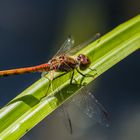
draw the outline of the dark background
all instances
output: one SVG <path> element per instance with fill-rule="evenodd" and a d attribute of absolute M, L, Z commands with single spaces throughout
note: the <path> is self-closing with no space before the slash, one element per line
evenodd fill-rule
<path fill-rule="evenodd" d="M 131 1 L 127 0 L 119 0 L 115 1 L 111 0 L 43 0 L 38 1 L 36 0 L 31 1 L 27 0 L 0 0 L 0 70 L 35 65 L 46 62 L 52 57 L 68 35 L 70 34 L 74 36 L 76 44 L 85 41 L 98 32 L 99 32 L 103 35 L 121 23 L 139 14 L 140 10 L 140 1 L 136 0 Z M 70 135 L 66 130 L 58 114 L 59 110 L 55 112 L 30 131 L 29 133 L 22 138 L 22 140 L 77 140 L 140 140 L 140 87 L 139 83 L 140 75 L 139 50 L 122 61 L 106 72 L 96 80 L 95 87 L 95 93 L 99 100 L 105 107 L 108 111 L 110 116 L 110 127 L 108 128 L 92 125 L 92 121 L 90 121 L 86 118 L 77 125 L 75 121 L 75 129 L 78 128 L 74 135 Z M 26 74 L 24 75 L 7 77 L 0 79 L 0 106 L 4 105 L 18 94 L 40 78 L 40 74 Z M 83 114 L 77 111 L 73 111 L 77 118 Z"/>

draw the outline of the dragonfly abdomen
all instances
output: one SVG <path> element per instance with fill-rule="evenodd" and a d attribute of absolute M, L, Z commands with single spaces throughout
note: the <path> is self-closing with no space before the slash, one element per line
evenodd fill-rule
<path fill-rule="evenodd" d="M 18 75 L 26 73 L 38 72 L 49 71 L 50 69 L 50 65 L 46 63 L 47 64 L 43 64 L 36 66 L 24 68 L 20 68 L 8 70 L 0 71 L 0 77 L 4 77 L 12 75 Z"/>

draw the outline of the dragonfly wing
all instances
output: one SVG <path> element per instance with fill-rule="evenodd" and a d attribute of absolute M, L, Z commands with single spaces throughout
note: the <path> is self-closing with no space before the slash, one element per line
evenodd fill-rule
<path fill-rule="evenodd" d="M 86 46 L 92 42 L 96 40 L 101 36 L 100 33 L 98 33 L 95 35 L 87 41 L 79 45 L 72 48 L 68 53 L 68 54 L 73 55 L 77 52 L 79 51 Z"/>
<path fill-rule="evenodd" d="M 91 119 L 92 119 L 96 122 L 107 127 L 109 126 L 108 121 L 108 114 L 104 107 L 102 106 L 94 96 L 94 95 L 89 92 L 90 93 L 80 93 L 73 98 L 74 104 L 85 114 Z"/>
<path fill-rule="evenodd" d="M 55 55 L 54 57 L 58 56 L 62 54 L 64 54 L 70 51 L 71 49 L 74 45 L 74 40 L 72 36 L 68 36 L 68 37 L 62 45 L 58 51 Z"/>
<path fill-rule="evenodd" d="M 63 104 L 61 107 L 61 115 L 62 121 L 63 121 L 68 132 L 71 134 L 73 133 L 73 130 L 71 120 L 68 112 L 65 106 Z"/>
<path fill-rule="evenodd" d="M 100 35 L 98 32 L 96 35 L 87 41 L 77 46 L 74 46 L 74 40 L 72 36 L 68 36 L 67 38 L 60 48 L 57 52 L 53 57 L 53 58 L 59 56 L 63 54 L 69 54 L 73 55 L 81 49 L 86 46 L 92 42 L 96 40 L 100 37 Z"/>

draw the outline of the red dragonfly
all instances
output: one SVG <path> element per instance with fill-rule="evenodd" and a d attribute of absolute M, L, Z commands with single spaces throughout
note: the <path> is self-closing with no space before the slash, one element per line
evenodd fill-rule
<path fill-rule="evenodd" d="M 75 57 L 69 55 L 75 53 L 74 49 L 70 49 L 74 47 L 74 41 L 72 37 L 68 37 L 67 39 L 59 50 L 56 54 L 51 60 L 46 63 L 39 65 L 30 67 L 20 68 L 15 69 L 7 70 L 0 71 L 0 77 L 3 77 L 13 75 L 17 75 L 26 73 L 41 72 L 46 72 L 53 71 L 68 72 L 74 70 L 72 69 L 80 68 L 78 69 L 83 70 L 85 69 L 89 66 L 90 62 L 90 61 L 87 56 L 86 56 L 83 54 L 81 54 Z M 76 47 L 74 48 L 79 49 L 85 46 L 85 44 L 81 45 L 78 46 L 80 47 Z M 89 41 L 88 42 L 89 44 Z M 87 42 L 86 43 L 87 45 Z"/>
<path fill-rule="evenodd" d="M 69 72 L 74 70 L 75 68 L 80 74 L 84 75 L 77 69 L 84 70 L 88 68 L 90 64 L 90 60 L 89 59 L 86 55 L 82 54 L 81 54 L 77 56 L 71 56 L 74 54 L 79 50 L 81 49 L 93 41 L 100 36 L 100 34 L 96 34 L 96 36 L 84 43 L 78 46 L 74 47 L 74 42 L 73 38 L 69 36 L 63 44 L 62 46 L 56 54 L 52 59 L 48 61 L 48 63 L 43 64 L 35 66 L 23 68 L 19 68 L 15 69 L 7 70 L 0 71 L 0 77 L 4 77 L 6 76 L 22 74 L 26 73 L 39 72 L 43 73 L 43 75 L 44 75 L 49 72 L 52 71 Z M 80 109 L 80 110 L 90 118 L 93 119 L 102 124 L 108 125 L 106 122 L 107 118 L 106 120 L 107 115 L 106 111 L 102 106 L 90 92 L 87 93 L 83 95 L 85 96 L 80 96 L 81 99 L 80 100 L 75 97 L 74 98 L 75 101 L 74 102 Z M 72 125 L 67 111 L 65 110 L 64 109 L 64 113 L 65 121 L 67 118 L 67 122 L 64 122 L 67 124 L 68 122 L 67 128 L 68 128 L 70 133 L 72 133 Z M 86 107 L 82 108 L 81 105 L 84 102 L 86 105 Z"/>

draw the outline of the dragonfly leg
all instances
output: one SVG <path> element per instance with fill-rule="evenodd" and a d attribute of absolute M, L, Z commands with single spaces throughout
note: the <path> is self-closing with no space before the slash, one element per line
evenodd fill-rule
<path fill-rule="evenodd" d="M 83 81 L 85 77 L 94 77 L 94 75 L 86 74 L 84 74 L 77 69 L 76 70 L 79 74 L 83 76 L 82 80 L 81 79 L 80 84 L 78 84 L 76 80 L 74 78 L 74 71 L 73 69 L 70 81 L 71 86 L 72 85 L 80 85 L 85 86 L 85 84 L 82 84 L 82 82 Z M 73 83 L 73 79 L 75 82 L 76 83 Z"/>
<path fill-rule="evenodd" d="M 95 75 L 89 74 L 84 74 L 77 69 L 76 70 L 77 72 L 84 77 L 93 77 L 93 79 Z M 92 71 L 93 71 L 93 70 L 92 69 Z M 96 71 L 96 70 L 95 69 L 95 71 Z M 96 72 L 96 74 L 97 74 L 97 73 Z"/>
<path fill-rule="evenodd" d="M 80 83 L 77 82 L 74 78 L 74 71 L 73 69 L 70 81 L 70 85 L 85 86 L 87 84 L 82 83 L 82 82 L 84 78 L 84 76 L 80 81 Z M 72 82 L 75 81 L 75 83 Z"/>
<path fill-rule="evenodd" d="M 52 79 L 49 78 L 44 75 L 42 76 L 50 81 L 49 82 L 48 88 L 45 95 L 40 99 L 42 99 L 47 96 L 47 94 L 50 88 L 51 88 L 52 92 L 53 90 L 52 84 L 53 85 L 52 83 L 53 81 L 54 80 L 66 74 L 67 73 L 64 73 Z"/>
<path fill-rule="evenodd" d="M 96 71 L 95 72 L 97 75 L 97 70 L 96 69 L 88 68 L 89 69 L 92 71 Z"/>
<path fill-rule="evenodd" d="M 74 78 L 74 69 L 73 69 L 70 81 L 71 86 L 72 85 L 78 85 L 80 84 L 76 84 L 77 82 Z M 75 82 L 75 83 L 73 83 L 73 79 Z"/>
<path fill-rule="evenodd" d="M 72 82 L 74 78 L 74 71 L 73 69 L 70 81 L 71 86 L 73 83 Z"/>
<path fill-rule="evenodd" d="M 44 77 L 49 80 L 49 84 L 46 91 L 45 95 L 43 97 L 42 96 L 40 100 L 41 100 L 47 96 L 48 94 L 49 89 L 51 88 L 52 90 L 52 80 L 48 79 L 50 78 Z"/>
<path fill-rule="evenodd" d="M 87 84 L 85 83 L 83 83 L 84 78 L 86 77 L 90 77 L 95 78 L 93 77 L 97 74 L 96 70 L 97 69 L 93 70 L 89 68 L 91 70 L 96 72 L 94 75 L 90 74 L 84 74 L 80 71 L 77 69 L 76 70 L 79 74 L 83 76 L 81 80 L 80 81 L 79 85 L 84 86 Z"/>
<path fill-rule="evenodd" d="M 54 80 L 68 73 L 66 72 L 63 73 L 59 75 L 52 80 Z"/>

